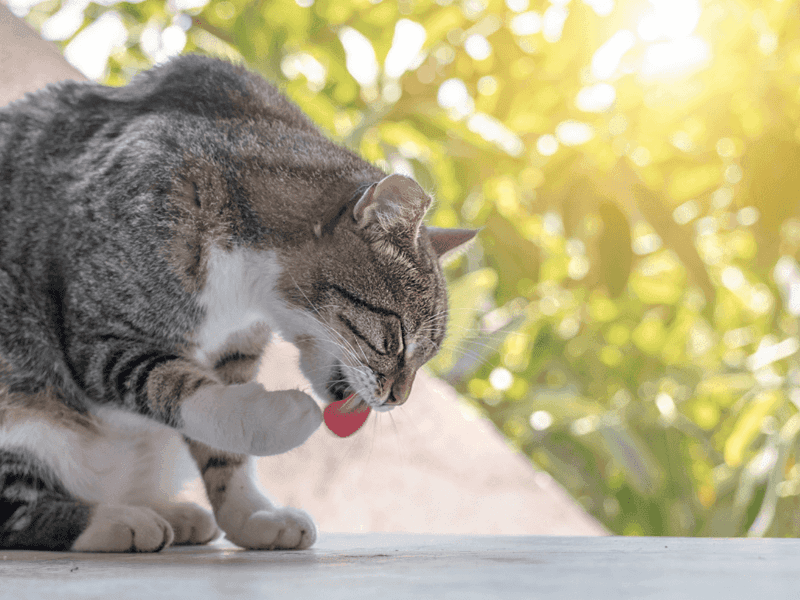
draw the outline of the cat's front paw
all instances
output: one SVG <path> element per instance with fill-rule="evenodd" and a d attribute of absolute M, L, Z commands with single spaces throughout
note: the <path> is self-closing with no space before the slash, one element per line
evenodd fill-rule
<path fill-rule="evenodd" d="M 240 414 L 242 430 L 246 432 L 246 438 L 249 445 L 248 455 L 264 456 L 284 453 L 300 445 L 308 439 L 322 422 L 322 411 L 310 396 L 298 390 L 267 391 L 259 384 L 254 382 L 229 387 L 237 394 L 244 409 Z"/>
<path fill-rule="evenodd" d="M 316 541 L 317 533 L 316 527 L 310 516 L 302 510 L 287 507 L 283 508 L 271 508 L 259 510 L 251 514 L 236 532 L 226 532 L 226 537 L 235 544 L 244 548 L 269 550 L 278 549 L 305 549 L 311 546 Z"/>
<path fill-rule="evenodd" d="M 166 520 L 150 508 L 121 505 L 97 505 L 93 511 L 86 529 L 74 542 L 71 550 L 82 552 L 157 552 L 172 543 L 174 536 L 172 528 Z"/>
<path fill-rule="evenodd" d="M 298 390 L 267 391 L 263 386 L 255 382 L 222 386 L 209 386 L 188 400 L 181 408 L 181 414 L 185 423 L 183 433 L 189 437 L 221 450 L 258 456 L 276 455 L 286 452 L 302 444 L 322 424 L 322 411 L 310 396 Z"/>

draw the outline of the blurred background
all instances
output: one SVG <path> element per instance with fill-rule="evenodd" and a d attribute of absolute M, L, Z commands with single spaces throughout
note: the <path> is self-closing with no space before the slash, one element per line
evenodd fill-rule
<path fill-rule="evenodd" d="M 451 322 L 446 347 L 427 369 L 456 388 L 464 401 L 489 418 L 516 449 L 567 489 L 609 532 L 632 535 L 800 536 L 798 316 L 800 304 L 800 5 L 792 0 L 263 0 L 145 0 L 138 2 L 71 0 L 4 0 L 12 11 L 61 47 L 68 61 L 90 79 L 121 86 L 139 71 L 179 53 L 198 52 L 245 62 L 282 87 L 330 136 L 388 170 L 412 175 L 437 198 L 428 220 L 433 225 L 483 228 L 476 245 L 447 268 L 451 287 Z"/>

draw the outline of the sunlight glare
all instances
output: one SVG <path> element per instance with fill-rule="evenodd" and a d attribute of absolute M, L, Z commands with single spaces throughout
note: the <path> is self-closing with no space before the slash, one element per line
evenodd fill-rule
<path fill-rule="evenodd" d="M 474 111 L 474 101 L 470 95 L 464 82 L 456 77 L 445 81 L 440 85 L 437 95 L 438 104 L 449 111 L 451 118 L 458 120 L 470 114 Z"/>
<path fill-rule="evenodd" d="M 307 53 L 299 53 L 286 56 L 281 62 L 281 70 L 289 79 L 293 80 L 302 75 L 306 77 L 308 83 L 309 89 L 316 92 L 321 91 L 325 84 L 327 72 L 324 66 L 314 57 Z"/>
<path fill-rule="evenodd" d="M 184 11 L 194 10 L 202 8 L 207 4 L 208 4 L 209 0 L 172 0 L 171 4 L 177 12 Z"/>
<path fill-rule="evenodd" d="M 490 56 L 492 51 L 491 46 L 488 41 L 483 35 L 478 34 L 474 34 L 469 36 L 464 43 L 465 50 L 469 56 L 475 60 L 484 60 Z"/>
<path fill-rule="evenodd" d="M 581 111 L 597 113 L 604 112 L 612 106 L 616 98 L 616 91 L 614 87 L 607 83 L 600 83 L 595 85 L 585 87 L 580 90 L 576 97 L 575 104 Z"/>
<path fill-rule="evenodd" d="M 594 137 L 594 131 L 590 125 L 577 121 L 571 120 L 567 120 L 560 123 L 556 128 L 555 132 L 556 136 L 561 143 L 566 146 L 576 146 L 585 143 Z"/>
<path fill-rule="evenodd" d="M 426 30 L 422 25 L 408 19 L 400 19 L 396 24 L 392 44 L 385 61 L 385 72 L 387 76 L 396 79 L 412 68 L 418 57 L 426 38 Z"/>
<path fill-rule="evenodd" d="M 510 24 L 511 31 L 516 35 L 520 36 L 537 34 L 542 30 L 542 18 L 540 14 L 534 11 L 528 11 L 513 17 Z"/>
<path fill-rule="evenodd" d="M 707 65 L 711 57 L 711 51 L 707 42 L 699 37 L 694 36 L 686 38 L 678 39 L 649 45 L 645 51 L 640 72 L 645 78 L 649 78 L 667 75 L 682 75 Z"/>
<path fill-rule="evenodd" d="M 523 12 L 527 10 L 529 6 L 529 0 L 506 0 L 506 4 L 508 8 L 514 12 L 518 13 Z"/>
<path fill-rule="evenodd" d="M 553 422 L 553 417 L 548 411 L 542 410 L 538 410 L 533 413 L 530 418 L 529 421 L 532 428 L 538 431 L 543 431 L 549 428 Z"/>
<path fill-rule="evenodd" d="M 105 13 L 94 22 L 78 33 L 66 47 L 64 51 L 65 58 L 88 78 L 97 81 L 103 76 L 108 58 L 113 51 L 126 43 L 128 36 L 128 32 L 119 15 L 115 10 Z"/>
<path fill-rule="evenodd" d="M 491 386 L 497 390 L 502 391 L 509 389 L 513 383 L 513 375 L 509 370 L 503 367 L 497 367 L 489 374 L 489 382 Z"/>
<path fill-rule="evenodd" d="M 623 29 L 617 32 L 607 41 L 595 51 L 591 61 L 591 71 L 593 76 L 599 80 L 609 79 L 614 75 L 618 68 L 622 58 L 634 45 L 636 41 L 635 35 L 631 31 Z"/>
<path fill-rule="evenodd" d="M 89 4 L 88 0 L 78 0 L 74 1 L 65 2 L 60 10 L 47 19 L 42 25 L 41 32 L 42 37 L 47 40 L 65 40 L 69 38 L 83 25 L 84 17 L 84 11 Z"/>
<path fill-rule="evenodd" d="M 551 156 L 556 153 L 559 147 L 558 140 L 551 134 L 545 134 L 538 138 L 536 145 L 537 151 L 543 156 Z"/>
<path fill-rule="evenodd" d="M 345 52 L 347 70 L 362 87 L 370 87 L 376 83 L 378 74 L 378 66 L 376 56 L 371 42 L 362 34 L 353 28 L 345 26 L 340 30 L 339 37 Z"/>
<path fill-rule="evenodd" d="M 568 9 L 563 6 L 553 4 L 545 11 L 542 24 L 543 36 L 546 41 L 550 43 L 555 43 L 561 38 L 563 27 L 568 15 Z"/>
<path fill-rule="evenodd" d="M 510 130 L 499 120 L 485 113 L 477 112 L 469 117 L 467 125 L 470 130 L 480 135 L 485 139 L 496 144 L 511 156 L 519 156 L 524 149 L 524 145 L 521 139 Z"/>
<path fill-rule="evenodd" d="M 800 315 L 800 267 L 793 257 L 783 255 L 777 262 L 773 272 L 773 277 L 778 286 L 784 301 L 785 310 L 791 315 L 796 317 Z"/>
<path fill-rule="evenodd" d="M 699 0 L 648 0 L 654 8 L 641 18 L 637 28 L 637 32 L 643 41 L 654 41 L 662 39 L 668 39 L 673 40 L 691 35 L 698 23 L 701 12 Z"/>
<path fill-rule="evenodd" d="M 583 0 L 584 4 L 586 4 L 590 6 L 598 16 L 603 17 L 607 16 L 613 12 L 615 5 L 614 0 Z"/>

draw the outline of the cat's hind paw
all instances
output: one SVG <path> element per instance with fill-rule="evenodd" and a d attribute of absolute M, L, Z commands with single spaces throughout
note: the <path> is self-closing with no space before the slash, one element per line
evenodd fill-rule
<path fill-rule="evenodd" d="M 236 533 L 226 532 L 226 537 L 232 542 L 244 548 L 268 550 L 281 549 L 306 549 L 316 542 L 317 532 L 316 527 L 309 514 L 301 510 L 287 507 L 263 509 L 253 513 Z"/>
<path fill-rule="evenodd" d="M 173 545 L 201 545 L 206 544 L 217 538 L 220 532 L 215 520 L 211 513 L 197 505 L 192 503 L 177 503 L 153 507 L 155 511 L 168 521 L 174 532 L 174 538 Z"/>
<path fill-rule="evenodd" d="M 71 550 L 82 552 L 158 552 L 173 542 L 174 536 L 172 528 L 166 520 L 150 508 L 134 506 L 101 504 L 95 507 L 85 530 L 73 543 Z"/>

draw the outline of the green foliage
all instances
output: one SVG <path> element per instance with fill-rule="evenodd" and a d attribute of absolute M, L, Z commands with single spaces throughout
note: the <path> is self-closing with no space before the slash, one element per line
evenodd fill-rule
<path fill-rule="evenodd" d="M 515 446 L 558 480 L 614 533 L 659 535 L 799 535 L 800 500 L 798 322 L 800 311 L 800 123 L 797 84 L 800 68 L 798 2 L 607 0 L 493 0 L 372 2 L 368 0 L 267 1 L 217 0 L 183 11 L 159 1 L 87 3 L 76 25 L 59 31 L 51 18 L 75 5 L 52 0 L 33 6 L 26 19 L 62 41 L 67 53 L 104 13 L 123 24 L 127 34 L 111 52 L 101 78 L 117 85 L 174 49 L 240 58 L 275 81 L 332 136 L 388 170 L 408 170 L 437 197 L 432 225 L 482 227 L 478 243 L 450 269 L 453 309 L 449 343 L 430 368 L 479 405 Z M 393 32 L 412 21 L 426 30 L 420 54 L 407 56 L 405 73 L 388 67 Z M 370 54 L 368 46 L 348 55 L 343 44 L 357 31 L 370 41 L 376 57 L 374 74 L 353 62 Z"/>

